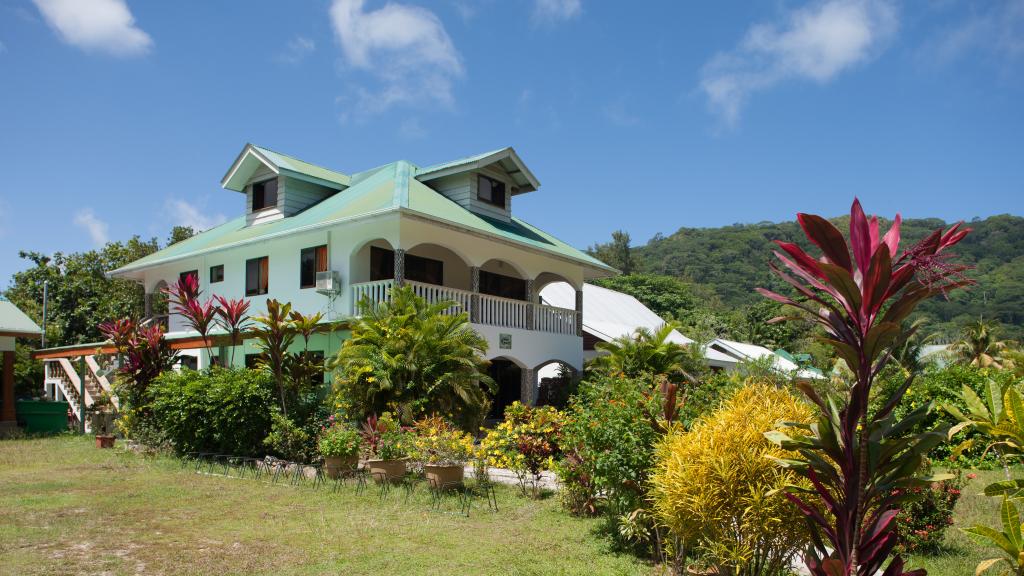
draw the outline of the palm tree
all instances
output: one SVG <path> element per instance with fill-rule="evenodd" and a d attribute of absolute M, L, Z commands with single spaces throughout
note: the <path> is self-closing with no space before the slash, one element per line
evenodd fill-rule
<path fill-rule="evenodd" d="M 920 331 L 925 323 L 925 319 L 916 319 L 905 332 L 909 336 L 904 339 L 902 343 L 897 343 L 892 350 L 892 358 L 903 371 L 905 377 L 914 374 L 918 374 L 924 370 L 926 364 L 922 358 L 922 354 L 926 345 L 933 341 L 936 335 L 932 334 L 921 336 Z"/>
<path fill-rule="evenodd" d="M 980 320 L 966 326 L 963 331 L 961 340 L 952 345 L 951 350 L 962 362 L 979 367 L 991 367 L 999 369 L 1003 368 L 1006 361 L 1002 355 L 1010 349 L 1011 341 L 997 340 L 995 336 L 999 326 L 994 323 Z"/>
<path fill-rule="evenodd" d="M 638 377 L 645 374 L 661 374 L 693 381 L 690 372 L 693 364 L 692 351 L 689 346 L 682 345 L 668 340 L 675 326 L 667 322 L 654 332 L 644 327 L 639 328 L 631 335 L 624 335 L 610 341 L 596 344 L 596 348 L 604 353 L 593 360 L 593 367 L 610 372 L 623 374 L 628 377 Z"/>
<path fill-rule="evenodd" d="M 494 392 L 495 384 L 487 373 L 487 341 L 471 328 L 468 313 L 444 314 L 458 304 L 452 301 L 429 303 L 407 287 L 392 289 L 390 302 L 378 304 L 365 299 L 359 303 L 361 316 L 353 321 L 350 338 L 346 340 L 333 364 L 337 371 L 336 393 L 364 416 L 396 408 L 402 420 L 408 422 L 423 415 L 439 414 L 469 430 L 477 427 L 489 408 L 488 391 Z"/>

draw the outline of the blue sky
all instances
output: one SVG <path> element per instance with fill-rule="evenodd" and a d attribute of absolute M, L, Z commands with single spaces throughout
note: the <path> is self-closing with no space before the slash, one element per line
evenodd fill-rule
<path fill-rule="evenodd" d="M 349 173 L 401 158 L 425 165 L 512 144 L 542 182 L 540 191 L 515 198 L 515 214 L 582 248 L 625 228 L 637 243 L 681 227 L 791 219 L 797 210 L 837 215 L 859 194 L 870 213 L 954 219 L 1024 211 L 1024 1 L 835 0 L 804 2 L 598 2 L 594 0 L 469 0 L 172 2 L 125 0 L 0 0 L 0 288 L 23 266 L 18 250 L 75 251 L 136 234 L 164 238 L 174 223 L 206 228 L 245 209 L 242 196 L 220 189 L 219 180 L 247 140 Z"/>

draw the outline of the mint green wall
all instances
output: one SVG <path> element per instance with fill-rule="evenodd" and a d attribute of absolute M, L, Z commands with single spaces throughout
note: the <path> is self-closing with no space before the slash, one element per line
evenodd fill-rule
<path fill-rule="evenodd" d="M 337 354 L 343 341 L 349 338 L 351 334 L 349 330 L 339 330 L 332 333 L 322 334 L 314 334 L 310 339 L 308 350 L 313 351 L 320 351 L 324 353 L 325 361 L 334 358 Z M 233 367 L 244 367 L 246 355 L 259 354 L 260 350 L 256 347 L 256 339 L 248 339 L 234 349 Z M 231 347 L 224 347 L 219 351 L 215 349 L 214 354 L 222 355 L 226 364 L 232 360 L 232 352 Z M 304 349 L 304 343 L 301 337 L 297 337 L 289 351 L 298 353 Z M 325 382 L 330 382 L 330 373 L 325 369 Z"/>

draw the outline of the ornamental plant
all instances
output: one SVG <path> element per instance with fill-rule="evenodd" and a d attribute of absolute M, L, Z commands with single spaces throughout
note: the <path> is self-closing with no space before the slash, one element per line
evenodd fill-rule
<path fill-rule="evenodd" d="M 792 557 L 811 540 L 798 508 L 781 494 L 785 486 L 799 482 L 798 473 L 777 466 L 772 460 L 794 456 L 766 439 L 764 433 L 783 421 L 807 424 L 812 418 L 810 407 L 787 391 L 766 383 L 751 382 L 739 390 L 718 409 L 699 418 L 688 432 L 675 431 L 667 435 L 657 448 L 652 474 L 650 495 L 656 517 L 686 546 L 694 547 L 718 569 L 718 573 L 748 576 L 772 576 L 786 572 Z"/>
<path fill-rule="evenodd" d="M 199 288 L 197 277 L 191 273 L 183 276 L 174 284 L 162 291 L 167 295 L 171 308 L 171 312 L 182 316 L 187 326 L 199 333 L 210 357 L 212 357 L 212 352 L 208 338 L 210 331 L 214 327 L 217 314 L 217 307 L 212 298 L 200 303 L 201 290 Z"/>
<path fill-rule="evenodd" d="M 526 406 L 517 401 L 505 408 L 505 419 L 494 428 L 488 431 L 480 446 L 481 451 L 489 466 L 508 469 L 516 475 L 522 495 L 540 496 L 540 480 L 544 471 L 553 469 L 556 459 L 560 455 L 561 413 L 551 406 L 537 407 Z"/>
<path fill-rule="evenodd" d="M 408 436 L 398 423 L 389 413 L 385 412 L 379 418 L 375 414 L 368 417 L 361 427 L 360 433 L 365 458 L 369 460 L 395 460 L 407 457 L 409 449 L 409 441 Z"/>
<path fill-rule="evenodd" d="M 892 351 L 914 333 L 903 324 L 921 300 L 970 284 L 963 274 L 966 267 L 949 262 L 949 250 L 969 232 L 958 224 L 945 231 L 937 230 L 917 244 L 899 254 L 901 216 L 897 215 L 890 231 L 880 236 L 878 218 L 867 219 L 858 200 L 854 200 L 849 223 L 849 243 L 826 218 L 798 213 L 798 221 L 809 241 L 823 253 L 816 260 L 795 244 L 779 241 L 775 254 L 782 266 L 770 268 L 798 293 L 793 298 L 758 288 L 764 296 L 803 312 L 826 331 L 822 340 L 834 349 L 852 373 L 852 382 L 837 394 L 820 395 L 806 383 L 799 388 L 821 411 L 816 425 L 800 425 L 794 433 L 772 432 L 768 436 L 782 447 L 799 455 L 778 460 L 781 465 L 795 471 L 809 480 L 811 488 L 791 487 L 786 496 L 802 510 L 812 531 L 812 545 L 805 557 L 807 567 L 814 576 L 870 576 L 881 570 L 884 576 L 926 573 L 922 570 L 905 573 L 903 559 L 893 551 L 898 542 L 895 521 L 901 506 L 911 498 L 907 490 L 928 484 L 930 480 L 917 477 L 925 453 L 947 439 L 944 427 L 912 431 L 934 408 L 930 401 L 898 421 L 893 413 L 914 378 L 911 374 L 879 410 L 868 410 L 875 377 L 892 358 Z"/>
<path fill-rule="evenodd" d="M 913 499 L 903 505 L 897 517 L 896 523 L 900 541 L 899 549 L 903 552 L 926 554 L 936 554 L 942 550 L 942 543 L 946 529 L 952 525 L 954 509 L 960 498 L 962 489 L 965 483 L 962 471 L 957 469 L 950 479 L 934 482 L 930 486 L 911 488 Z"/>
<path fill-rule="evenodd" d="M 447 466 L 461 466 L 472 457 L 474 448 L 472 436 L 460 430 L 455 426 L 436 415 L 417 420 L 412 427 L 411 456 L 416 460 L 426 465 Z"/>
<path fill-rule="evenodd" d="M 320 455 L 326 457 L 349 457 L 358 455 L 362 442 L 361 434 L 356 429 L 344 422 L 336 421 L 332 419 L 328 425 L 321 429 L 317 445 Z"/>

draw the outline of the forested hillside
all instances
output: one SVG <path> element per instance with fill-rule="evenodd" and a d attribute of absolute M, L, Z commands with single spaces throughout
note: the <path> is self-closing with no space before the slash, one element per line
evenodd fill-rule
<path fill-rule="evenodd" d="M 682 228 L 669 236 L 657 235 L 645 245 L 626 249 L 629 234 L 617 233 L 611 242 L 593 246 L 590 251 L 612 265 L 629 271 L 672 276 L 694 285 L 695 291 L 714 295 L 706 302 L 722 311 L 745 308 L 762 300 L 753 290 L 758 286 L 783 288 L 768 268 L 774 239 L 783 239 L 810 248 L 796 222 L 737 225 L 718 228 Z M 972 289 L 951 294 L 948 300 L 938 299 L 921 304 L 920 315 L 928 319 L 928 330 L 952 339 L 964 323 L 981 318 L 998 320 L 1004 327 L 1003 337 L 1024 340 L 1024 217 L 1001 215 L 965 223 L 974 230 L 956 249 L 957 258 L 974 267 L 967 274 L 978 282 Z M 937 219 L 910 219 L 903 222 L 901 248 L 921 239 L 933 230 L 950 224 Z M 832 219 L 841 230 L 848 230 L 848 217 Z M 883 221 L 883 229 L 891 224 Z"/>

